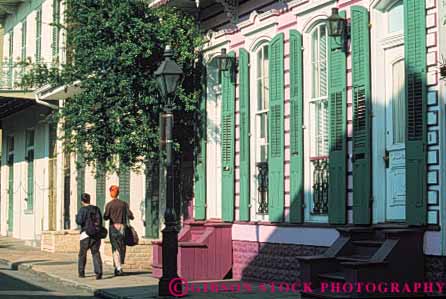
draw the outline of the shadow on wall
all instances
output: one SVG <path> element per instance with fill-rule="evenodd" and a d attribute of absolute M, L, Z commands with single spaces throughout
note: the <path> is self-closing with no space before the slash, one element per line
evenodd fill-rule
<path fill-rule="evenodd" d="M 278 237 L 276 228 L 265 242 L 241 241 L 233 240 L 233 278 L 239 280 L 273 282 L 294 282 L 300 280 L 300 264 L 297 256 L 310 256 L 323 254 L 328 247 L 306 245 L 275 243 L 270 242 Z M 256 226 L 257 240 L 259 236 L 259 226 Z M 297 227 L 288 229 L 298 231 L 301 228 Z"/>

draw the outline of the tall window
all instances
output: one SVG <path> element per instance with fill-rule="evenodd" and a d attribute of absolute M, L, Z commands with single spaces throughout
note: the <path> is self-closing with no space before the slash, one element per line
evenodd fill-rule
<path fill-rule="evenodd" d="M 325 24 L 320 24 L 314 28 L 310 35 L 311 39 L 311 97 L 309 101 L 310 115 L 310 157 L 312 173 L 311 182 L 313 193 L 311 213 L 319 215 L 327 214 L 328 210 L 328 166 L 329 144 L 328 110 L 327 89 L 327 85 L 328 46 L 327 29 Z"/>
<path fill-rule="evenodd" d="M 257 97 L 255 109 L 255 158 L 256 166 L 257 188 L 257 206 L 256 210 L 257 214 L 263 215 L 268 213 L 268 201 L 265 187 L 266 182 L 265 178 L 267 173 L 268 143 L 268 121 L 269 99 L 269 61 L 268 44 L 263 44 L 258 50 L 256 54 L 256 66 L 255 70 L 256 86 L 256 91 Z"/>
<path fill-rule="evenodd" d="M 268 119 L 267 117 L 269 105 L 269 95 L 268 52 L 268 45 L 263 45 L 257 53 L 257 66 L 256 75 L 257 95 L 256 118 L 256 143 L 257 147 L 256 154 L 256 162 L 263 162 L 267 160 L 268 128 Z"/>
<path fill-rule="evenodd" d="M 312 146 L 311 157 L 319 157 L 328 156 L 328 113 L 327 90 L 327 33 L 325 24 L 321 24 L 314 29 L 311 35 L 311 45 L 312 49 L 311 54 L 312 68 L 311 73 L 312 83 L 311 104 L 312 138 Z"/>
<path fill-rule="evenodd" d="M 30 129 L 31 130 L 26 130 L 26 146 L 25 153 L 26 151 L 27 172 L 27 209 L 28 211 L 32 211 L 33 207 L 34 195 L 34 130 Z"/>
<path fill-rule="evenodd" d="M 42 30 L 42 9 L 41 7 L 37 10 L 36 15 L 36 46 L 35 59 L 36 63 L 40 63 L 41 61 L 41 50 Z"/>

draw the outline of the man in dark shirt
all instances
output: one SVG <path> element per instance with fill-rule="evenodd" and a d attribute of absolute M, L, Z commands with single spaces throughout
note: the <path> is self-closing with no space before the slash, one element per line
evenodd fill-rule
<path fill-rule="evenodd" d="M 130 211 L 129 206 L 126 202 L 122 201 L 118 198 L 119 192 L 119 186 L 112 185 L 109 190 L 112 200 L 108 202 L 105 208 L 104 217 L 105 220 L 110 220 L 109 233 L 110 240 L 112 247 L 113 258 L 115 270 L 114 272 L 117 277 L 123 274 L 122 268 L 121 264 L 125 263 L 126 246 L 125 239 L 125 225 L 127 225 L 129 219 L 132 220 L 134 219 L 133 213 Z"/>
<path fill-rule="evenodd" d="M 99 236 L 90 237 L 86 233 L 87 218 L 92 216 L 91 214 L 95 215 L 95 219 L 98 219 L 100 225 L 102 228 L 102 218 L 101 213 L 99 208 L 95 206 L 90 204 L 90 195 L 84 192 L 81 196 L 81 202 L 82 206 L 76 216 L 76 223 L 81 227 L 80 248 L 79 252 L 78 269 L 79 277 L 85 277 L 85 268 L 87 256 L 87 251 L 90 250 L 93 258 L 94 271 L 98 280 L 102 278 L 103 269 L 102 268 L 102 262 L 100 252 L 101 240 Z"/>

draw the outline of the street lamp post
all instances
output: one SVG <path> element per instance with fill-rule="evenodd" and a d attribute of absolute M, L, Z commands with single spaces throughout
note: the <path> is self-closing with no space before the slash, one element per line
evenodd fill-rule
<path fill-rule="evenodd" d="M 175 290 L 176 293 L 181 293 L 181 283 L 178 278 L 177 267 L 178 240 L 177 217 L 175 209 L 174 178 L 172 144 L 173 140 L 172 136 L 173 122 L 173 103 L 176 89 L 183 75 L 183 73 L 179 66 L 172 59 L 172 52 L 170 46 L 166 46 L 164 54 L 164 59 L 160 66 L 154 73 L 157 81 L 164 106 L 164 111 L 162 115 L 162 120 L 164 123 L 164 132 L 165 140 L 160 141 L 165 144 L 166 156 L 166 193 L 166 208 L 164 214 L 165 227 L 162 231 L 162 268 L 163 274 L 159 282 L 159 296 L 172 296 L 171 290 Z"/>

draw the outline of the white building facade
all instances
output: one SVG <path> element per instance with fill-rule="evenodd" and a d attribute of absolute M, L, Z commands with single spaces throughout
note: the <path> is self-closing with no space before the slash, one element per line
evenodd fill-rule
<path fill-rule="evenodd" d="M 39 89 L 29 88 L 25 90 L 20 85 L 21 75 L 30 69 L 29 65 L 38 63 L 50 67 L 58 66 L 66 62 L 66 35 L 64 30 L 52 24 L 63 24 L 64 0 L 34 0 L 20 1 L 0 2 L 0 17 L 3 27 L 3 61 L 0 82 L 0 115 L 3 141 L 1 147 L 2 154 L 1 167 L 0 234 L 31 241 L 32 244 L 38 245 L 44 231 L 60 232 L 76 229 L 75 216 L 80 206 L 80 196 L 84 191 L 91 195 L 92 203 L 98 205 L 102 211 L 110 198 L 108 190 L 111 185 L 119 185 L 121 190 L 120 198 L 129 203 L 136 218 L 132 223 L 141 237 L 157 238 L 159 231 L 158 208 L 158 165 L 150 171 L 155 175 L 146 177 L 144 167 L 138 172 L 121 169 L 120 173 L 96 175 L 96 169 L 92 166 L 78 167 L 79 157 L 73 153 L 65 153 L 62 147 L 60 124 L 52 124 L 51 115 L 68 100 L 71 95 L 79 91 L 77 84 L 59 87 L 46 86 Z M 24 61 L 28 62 L 28 66 L 20 65 Z"/>

